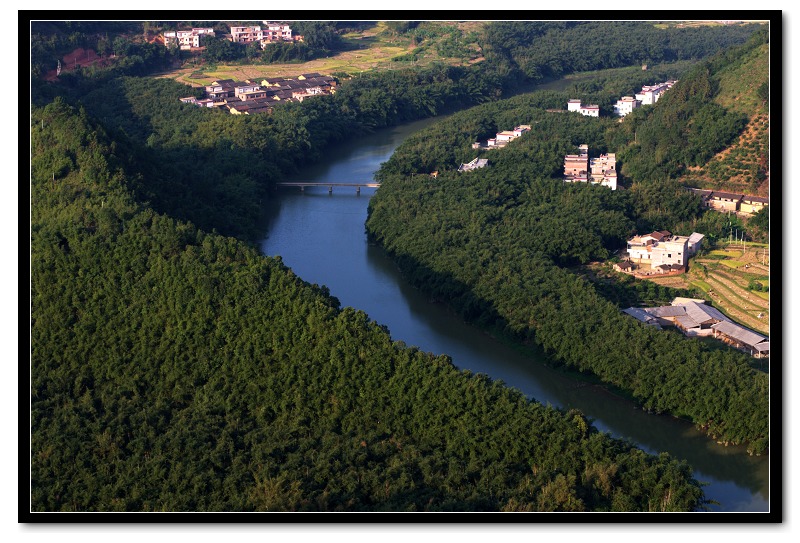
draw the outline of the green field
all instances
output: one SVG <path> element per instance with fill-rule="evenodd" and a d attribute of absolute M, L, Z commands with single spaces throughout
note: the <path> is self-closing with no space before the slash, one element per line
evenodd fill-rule
<path fill-rule="evenodd" d="M 763 275 L 769 273 L 769 267 L 763 263 L 763 250 L 754 249 L 769 249 L 765 243 L 744 251 L 740 248 L 732 249 L 713 250 L 690 261 L 690 269 L 686 278 L 689 287 L 695 289 L 698 294 L 713 302 L 714 306 L 734 320 L 759 333 L 769 334 L 769 293 L 757 290 L 758 286 L 769 287 L 769 278 Z"/>

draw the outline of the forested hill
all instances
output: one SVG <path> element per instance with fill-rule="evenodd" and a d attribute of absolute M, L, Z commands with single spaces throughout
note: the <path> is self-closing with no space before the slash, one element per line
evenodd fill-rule
<path fill-rule="evenodd" d="M 747 193 L 755 192 L 766 178 L 768 139 L 768 107 L 765 100 L 768 96 L 768 63 L 769 35 L 767 29 L 760 29 L 744 44 L 732 47 L 700 63 L 691 70 L 652 107 L 644 107 L 634 110 L 617 129 L 609 133 L 607 140 L 617 151 L 622 164 L 621 173 L 636 182 L 679 178 L 694 186 L 703 185 L 719 189 L 747 189 Z"/>
<path fill-rule="evenodd" d="M 371 201 L 367 227 L 370 238 L 393 255 L 411 282 L 452 306 L 466 318 L 525 342 L 536 342 L 569 367 L 587 371 L 624 390 L 647 409 L 687 417 L 720 441 L 747 444 L 752 453 L 768 449 L 769 376 L 750 368 L 748 356 L 729 348 L 716 348 L 670 331 L 660 331 L 643 325 L 622 312 L 617 300 L 637 297 L 633 292 L 621 296 L 598 288 L 572 271 L 571 266 L 609 258 L 640 227 L 671 230 L 699 219 L 701 212 L 699 199 L 669 177 L 691 159 L 712 155 L 717 147 L 735 136 L 740 116 L 714 103 L 713 71 L 704 65 L 688 74 L 653 107 L 632 115 L 639 134 L 635 141 L 628 121 L 547 111 L 567 99 L 564 93 L 536 93 L 478 107 L 459 113 L 409 138 L 380 169 L 381 189 Z M 575 151 L 582 142 L 588 144 L 591 156 L 623 149 L 623 170 L 633 177 L 632 189 L 612 191 L 602 186 L 564 183 L 561 179 L 564 155 Z M 475 151 L 470 143 L 521 124 L 530 125 L 533 130 L 498 150 Z M 471 172 L 456 172 L 457 165 L 478 155 L 489 160 L 488 166 Z M 439 170 L 439 178 L 411 174 Z"/>
<path fill-rule="evenodd" d="M 759 26 L 751 24 L 711 27 L 679 27 L 667 25 L 662 29 L 650 21 L 497 21 L 486 26 L 481 44 L 484 55 L 489 62 L 504 65 L 521 72 L 531 81 L 540 81 L 547 78 L 558 78 L 569 73 L 635 65 L 650 65 L 706 57 L 726 48 L 744 42 Z"/>
<path fill-rule="evenodd" d="M 486 377 L 457 370 L 446 356 L 434 356 L 392 341 L 387 330 L 353 308 L 341 308 L 325 289 L 306 284 L 276 259 L 262 256 L 244 242 L 204 231 L 153 210 L 132 197 L 131 186 L 141 183 L 139 156 L 124 142 L 116 142 L 85 115 L 58 99 L 44 108 L 32 108 L 31 327 L 31 502 L 32 511 L 449 511 L 688 511 L 704 507 L 703 491 L 686 466 L 665 454 L 654 456 L 598 432 L 581 414 L 545 407 Z"/>
<path fill-rule="evenodd" d="M 764 196 L 769 196 L 769 44 L 759 40 L 739 54 L 728 54 L 730 60 L 714 72 L 714 78 L 718 83 L 718 92 L 713 101 L 730 110 L 745 116 L 747 123 L 734 142 L 700 166 L 688 168 L 683 177 L 687 185 Z"/>

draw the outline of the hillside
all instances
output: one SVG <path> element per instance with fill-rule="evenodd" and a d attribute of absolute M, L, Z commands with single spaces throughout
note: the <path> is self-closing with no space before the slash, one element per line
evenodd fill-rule
<path fill-rule="evenodd" d="M 31 324 L 31 507 L 32 511 L 685 511 L 703 508 L 703 491 L 686 464 L 665 455 L 653 456 L 598 431 L 580 413 L 545 407 L 482 375 L 456 369 L 447 355 L 435 356 L 392 340 L 387 330 L 353 308 L 342 308 L 325 288 L 303 282 L 277 258 L 266 258 L 240 240 L 198 230 L 194 225 L 160 214 L 133 198 L 129 186 L 140 164 L 126 143 L 114 141 L 85 115 L 59 100 L 32 111 Z"/>
<path fill-rule="evenodd" d="M 702 166 L 689 168 L 682 178 L 691 186 L 764 196 L 769 196 L 769 117 L 768 94 L 769 68 L 769 44 L 763 44 L 719 71 L 714 78 L 720 89 L 714 101 L 724 107 L 747 116 L 747 124 L 736 140 Z"/>

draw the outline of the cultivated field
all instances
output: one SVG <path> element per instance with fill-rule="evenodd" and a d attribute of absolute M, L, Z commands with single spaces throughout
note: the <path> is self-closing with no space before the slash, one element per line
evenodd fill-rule
<path fill-rule="evenodd" d="M 434 35 L 420 43 L 387 31 L 386 22 L 380 21 L 371 28 L 343 35 L 350 49 L 327 57 L 304 62 L 277 64 L 206 64 L 198 59 L 170 72 L 163 73 L 159 77 L 170 78 L 190 86 L 204 86 L 218 79 L 246 80 L 256 78 L 293 77 L 303 73 L 317 72 L 327 75 L 338 73 L 356 74 L 373 70 L 390 70 L 410 66 L 411 60 L 392 61 L 394 57 L 414 56 L 414 65 L 426 65 L 436 61 L 457 64 L 473 63 L 483 59 L 475 52 L 455 59 L 439 54 L 437 46 L 450 32 L 464 36 L 464 51 L 477 47 L 467 41 L 472 39 L 469 33 L 475 33 L 485 22 L 451 22 L 427 23 Z"/>

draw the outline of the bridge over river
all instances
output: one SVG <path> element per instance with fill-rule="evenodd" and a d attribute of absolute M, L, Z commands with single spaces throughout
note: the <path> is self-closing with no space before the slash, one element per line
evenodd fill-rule
<path fill-rule="evenodd" d="M 380 183 L 374 182 L 367 182 L 359 183 L 355 182 L 351 183 L 334 183 L 295 181 L 293 182 L 277 182 L 275 187 L 299 187 L 301 191 L 304 191 L 306 187 L 327 187 L 329 193 L 332 193 L 334 187 L 356 187 L 356 193 L 359 194 L 362 187 L 372 188 L 376 188 L 380 187 Z"/>

